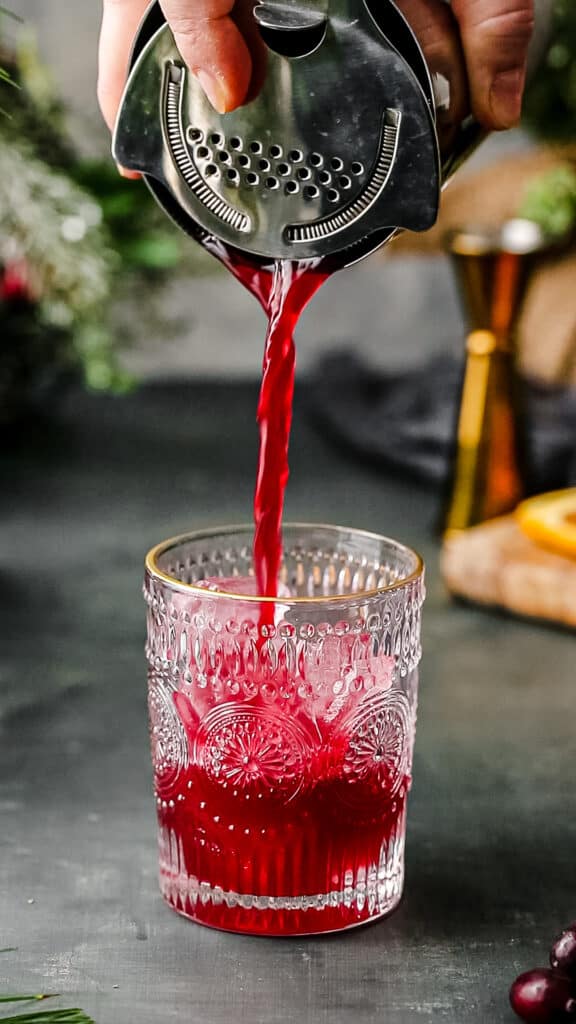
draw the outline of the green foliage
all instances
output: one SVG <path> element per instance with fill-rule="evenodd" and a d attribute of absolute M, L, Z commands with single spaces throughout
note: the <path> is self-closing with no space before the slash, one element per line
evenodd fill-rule
<path fill-rule="evenodd" d="M 42 1001 L 51 998 L 51 996 L 47 994 L 33 994 L 31 995 L 0 995 L 0 1003 L 28 1002 L 37 1001 Z"/>
<path fill-rule="evenodd" d="M 576 169 L 568 164 L 564 164 L 536 178 L 528 187 L 519 210 L 519 216 L 532 220 L 538 223 L 546 234 L 552 237 L 564 237 L 576 229 Z"/>
<path fill-rule="evenodd" d="M 151 276 L 176 268 L 181 259 L 182 247 L 180 238 L 159 210 L 143 183 L 128 181 L 119 176 L 112 162 L 82 160 L 75 163 L 71 170 L 75 181 L 89 192 L 99 203 L 111 242 L 125 272 L 142 272 Z"/>
<path fill-rule="evenodd" d="M 0 86 L 4 87 L 7 85 L 18 88 L 18 84 L 14 80 L 9 71 L 0 64 Z M 6 16 L 14 18 L 16 20 L 20 20 L 17 16 L 0 5 L 0 20 Z M 9 116 L 8 112 L 0 105 L 0 115 Z"/>
<path fill-rule="evenodd" d="M 154 322 L 154 297 L 165 279 L 181 262 L 181 240 L 157 207 L 143 183 L 123 180 L 110 160 L 85 160 L 78 155 L 65 128 L 64 110 L 37 55 L 34 39 L 22 28 L 11 50 L 0 45 L 0 66 L 5 69 L 0 81 L 0 106 L 8 78 L 20 87 L 10 90 L 10 117 L 0 117 L 0 378 L 2 406 L 30 388 L 35 375 L 49 379 L 53 372 L 80 370 L 88 387 L 123 392 L 132 384 L 118 363 L 119 333 L 123 344 L 130 341 L 127 331 L 113 330 L 113 309 L 128 294 L 138 292 L 141 315 Z M 13 265 L 24 268 L 29 289 L 23 301 L 3 298 L 2 274 Z M 3 27 L 0 9 L 0 36 Z"/>
<path fill-rule="evenodd" d="M 71 1009 L 38 1011 L 0 1018 L 0 1024 L 94 1024 L 93 1020 L 81 1010 L 76 1008 Z"/>
<path fill-rule="evenodd" d="M 576 3 L 572 0 L 556 0 L 549 49 L 541 67 L 527 89 L 524 107 L 525 124 L 537 135 L 546 140 L 564 142 L 576 140 Z"/>

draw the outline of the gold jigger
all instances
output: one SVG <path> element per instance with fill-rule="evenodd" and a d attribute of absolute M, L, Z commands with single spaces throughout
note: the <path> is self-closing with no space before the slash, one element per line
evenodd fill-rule
<path fill-rule="evenodd" d="M 500 230 L 462 228 L 449 233 L 446 241 L 470 329 L 466 341 L 466 361 L 457 432 L 457 441 L 450 495 L 444 523 L 444 532 L 464 529 L 514 509 L 525 494 L 527 474 L 521 388 L 516 366 L 516 329 L 528 283 L 540 256 L 552 247 L 536 223 L 519 219 L 506 222 Z"/>

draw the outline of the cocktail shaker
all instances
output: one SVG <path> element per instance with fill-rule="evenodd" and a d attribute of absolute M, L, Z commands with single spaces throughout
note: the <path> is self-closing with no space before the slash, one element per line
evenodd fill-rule
<path fill-rule="evenodd" d="M 261 262 L 333 257 L 340 267 L 353 263 L 390 239 L 398 229 L 425 230 L 436 221 L 441 187 L 464 153 L 482 134 L 472 120 L 464 125 L 450 153 L 441 158 L 436 127 L 436 109 L 430 72 L 414 34 L 391 0 L 369 6 L 366 0 L 264 0 L 251 10 L 262 42 L 262 85 L 246 105 L 222 116 L 213 109 L 194 76 L 186 69 L 158 3 L 152 4 L 139 31 L 113 143 L 114 158 L 124 167 L 141 172 L 159 203 L 186 232 L 197 238 L 211 236 Z"/>
<path fill-rule="evenodd" d="M 332 257 L 336 268 L 354 263 L 391 239 L 399 229 L 427 230 L 437 218 L 441 189 L 485 134 L 470 115 L 438 143 L 438 126 L 445 111 L 436 103 L 431 73 L 415 34 L 392 0 L 259 0 L 248 13 L 260 44 L 259 87 L 242 108 L 218 115 L 182 59 L 158 2 L 152 3 L 140 27 L 132 54 L 131 68 L 114 135 L 113 152 L 118 164 L 141 173 L 158 202 L 179 226 L 197 240 L 215 239 L 257 265 L 281 259 L 292 260 Z M 552 0 L 535 0 L 537 29 L 531 64 L 543 49 Z"/>

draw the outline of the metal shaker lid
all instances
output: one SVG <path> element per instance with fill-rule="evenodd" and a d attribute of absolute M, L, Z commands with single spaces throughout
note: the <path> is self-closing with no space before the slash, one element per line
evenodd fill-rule
<path fill-rule="evenodd" d="M 337 255 L 341 264 L 352 262 L 381 244 L 399 228 L 422 231 L 434 224 L 439 207 L 440 172 L 432 90 L 424 58 L 408 26 L 390 0 L 379 0 L 379 24 L 363 0 L 266 0 L 252 9 L 264 44 L 265 64 L 262 88 L 245 106 L 222 116 L 215 111 L 182 60 L 158 4 L 153 4 L 141 27 L 113 141 L 114 159 L 124 167 L 141 172 L 162 206 L 190 235 L 209 234 L 257 259 L 304 259 Z M 382 31 L 382 20 L 387 20 L 387 35 Z"/>

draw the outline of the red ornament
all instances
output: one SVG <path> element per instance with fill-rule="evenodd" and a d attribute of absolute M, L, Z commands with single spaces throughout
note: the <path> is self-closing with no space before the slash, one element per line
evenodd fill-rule
<path fill-rule="evenodd" d="M 8 263 L 0 272 L 0 300 L 5 303 L 16 304 L 31 304 L 36 300 L 31 287 L 29 270 L 24 259 Z"/>

